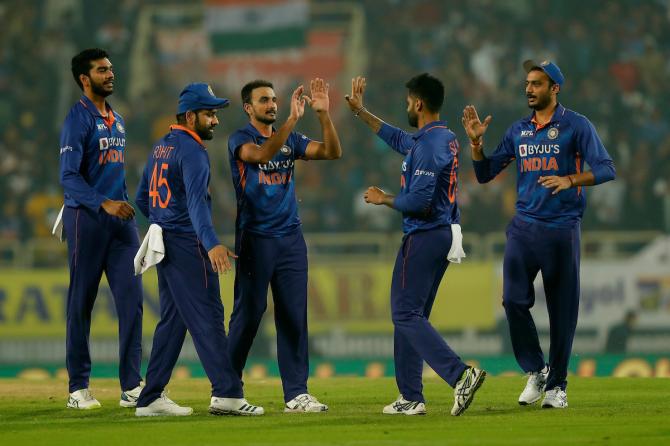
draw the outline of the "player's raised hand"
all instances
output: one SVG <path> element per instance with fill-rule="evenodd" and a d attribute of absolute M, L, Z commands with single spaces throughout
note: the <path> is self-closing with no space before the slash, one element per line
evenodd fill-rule
<path fill-rule="evenodd" d="M 473 143 L 478 143 L 485 132 L 492 119 L 490 115 L 486 117 L 483 123 L 480 119 L 474 106 L 472 105 L 467 105 L 463 111 L 462 123 L 467 135 Z"/>
<path fill-rule="evenodd" d="M 305 104 L 305 100 L 303 96 L 304 90 L 303 85 L 299 85 L 293 92 L 291 96 L 290 105 L 290 118 L 297 120 L 301 118 L 304 114 Z"/>
<path fill-rule="evenodd" d="M 310 89 L 311 97 L 306 95 L 302 96 L 305 100 L 317 113 L 322 112 L 329 112 L 329 84 L 320 78 L 316 78 L 310 81 Z"/>
<path fill-rule="evenodd" d="M 220 274 L 225 273 L 233 268 L 229 259 L 230 258 L 236 259 L 238 257 L 232 251 L 225 247 L 221 245 L 217 245 L 208 252 L 208 256 L 212 265 L 213 270 Z"/>
<path fill-rule="evenodd" d="M 551 189 L 553 188 L 552 195 L 555 195 L 562 190 L 569 189 L 573 184 L 569 176 L 540 176 L 538 181 L 543 187 Z"/>
<path fill-rule="evenodd" d="M 355 112 L 359 111 L 364 107 L 363 102 L 363 98 L 366 85 L 366 78 L 358 76 L 352 79 L 352 86 L 350 95 L 345 95 L 345 98 L 351 110 Z"/>
<path fill-rule="evenodd" d="M 104 211 L 110 215 L 126 220 L 133 218 L 135 214 L 135 209 L 127 202 L 123 201 L 109 200 L 109 199 L 104 201 L 101 205 Z"/>

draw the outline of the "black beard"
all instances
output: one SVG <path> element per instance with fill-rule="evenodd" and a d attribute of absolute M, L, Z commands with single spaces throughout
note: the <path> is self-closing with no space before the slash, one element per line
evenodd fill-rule
<path fill-rule="evenodd" d="M 92 81 L 91 82 L 91 91 L 96 95 L 102 97 L 107 97 L 113 93 L 113 89 L 110 91 L 105 90 L 103 84 L 97 84 Z"/>
<path fill-rule="evenodd" d="M 408 112 L 407 116 L 410 127 L 417 128 L 418 126 L 418 116 L 417 114 L 413 114 L 410 112 Z"/>
<path fill-rule="evenodd" d="M 548 96 L 536 96 L 535 98 L 537 101 L 535 105 L 530 105 L 529 103 L 528 107 L 534 110 L 542 110 L 546 108 L 550 105 L 551 101 L 551 97 L 547 95 Z"/>
<path fill-rule="evenodd" d="M 264 116 L 260 116 L 256 115 L 255 117 L 257 121 L 258 121 L 264 124 L 269 125 L 274 124 L 272 123 L 276 122 L 276 118 L 269 118 Z"/>
<path fill-rule="evenodd" d="M 212 140 L 213 138 L 213 128 L 215 127 L 208 127 L 200 125 L 196 120 L 195 127 L 195 131 L 202 140 Z"/>

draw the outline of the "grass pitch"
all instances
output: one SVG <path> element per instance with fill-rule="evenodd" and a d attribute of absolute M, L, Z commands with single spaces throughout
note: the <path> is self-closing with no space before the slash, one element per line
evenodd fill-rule
<path fill-rule="evenodd" d="M 310 391 L 330 407 L 330 412 L 321 414 L 284 414 L 280 382 L 276 380 L 248 381 L 245 387 L 249 401 L 265 407 L 266 415 L 259 417 L 217 417 L 207 414 L 210 384 L 204 379 L 172 380 L 169 396 L 180 404 L 194 407 L 194 415 L 182 418 L 136 418 L 133 410 L 118 407 L 119 391 L 115 380 L 92 380 L 91 390 L 103 405 L 102 409 L 91 411 L 66 410 L 67 384 L 61 380 L 29 381 L 12 379 L 0 380 L 0 441 L 3 445 L 64 444 L 108 445 L 131 444 L 154 445 L 426 445 L 569 445 L 670 444 L 670 380 L 658 378 L 571 378 L 568 394 L 570 407 L 565 410 L 540 409 L 539 405 L 520 407 L 516 400 L 525 383 L 524 377 L 488 377 L 470 408 L 460 417 L 449 416 L 454 394 L 450 388 L 439 379 L 427 379 L 424 384 L 428 412 L 427 416 L 381 415 L 381 408 L 396 398 L 397 392 L 393 379 L 340 378 L 310 379 Z"/>

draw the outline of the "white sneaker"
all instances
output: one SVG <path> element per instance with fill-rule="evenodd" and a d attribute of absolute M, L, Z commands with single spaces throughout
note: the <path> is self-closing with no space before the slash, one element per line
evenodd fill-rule
<path fill-rule="evenodd" d="M 566 392 L 559 387 L 552 388 L 554 389 L 546 391 L 544 399 L 542 403 L 542 408 L 560 408 L 560 409 L 568 407 L 567 396 Z"/>
<path fill-rule="evenodd" d="M 126 408 L 133 408 L 137 406 L 137 401 L 139 397 L 143 386 L 140 383 L 140 385 L 130 390 L 123 391 L 120 398 L 119 405 Z"/>
<path fill-rule="evenodd" d="M 424 402 L 412 401 L 408 401 L 400 394 L 396 401 L 384 407 L 383 414 L 388 414 L 393 415 L 397 414 L 412 415 L 426 415 L 426 410 Z"/>
<path fill-rule="evenodd" d="M 328 406 L 318 401 L 316 398 L 309 394 L 305 393 L 297 396 L 285 404 L 284 412 L 324 412 L 328 410 Z"/>
<path fill-rule="evenodd" d="M 530 372 L 526 385 L 518 399 L 518 403 L 521 405 L 527 405 L 532 404 L 540 400 L 542 397 L 549 372 L 548 367 L 545 367 L 546 371 L 534 372 Z"/>
<path fill-rule="evenodd" d="M 74 392 L 70 393 L 66 407 L 75 409 L 86 410 L 101 408 L 100 402 L 92 396 L 88 388 L 84 389 L 81 389 Z"/>
<path fill-rule="evenodd" d="M 460 380 L 456 384 L 454 391 L 454 395 L 455 401 L 451 411 L 451 415 L 458 416 L 464 412 L 469 406 L 474 398 L 476 392 L 485 380 L 486 375 L 486 371 L 473 367 L 469 367 L 463 374 Z"/>
<path fill-rule="evenodd" d="M 251 416 L 259 416 L 264 414 L 264 410 L 263 407 L 251 405 L 245 398 L 228 398 L 212 397 L 209 409 L 209 413 L 215 415 L 228 415 Z"/>
<path fill-rule="evenodd" d="M 161 416 L 188 416 L 192 414 L 193 410 L 191 407 L 182 407 L 167 397 L 165 390 L 161 395 L 161 396 L 145 407 L 137 407 L 135 414 L 138 417 Z"/>

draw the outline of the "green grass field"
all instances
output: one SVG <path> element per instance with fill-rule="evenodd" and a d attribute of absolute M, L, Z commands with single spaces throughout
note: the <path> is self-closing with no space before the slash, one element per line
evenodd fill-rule
<path fill-rule="evenodd" d="M 637 446 L 670 444 L 670 380 L 657 378 L 572 378 L 568 392 L 570 408 L 563 410 L 541 410 L 539 406 L 519 407 L 516 399 L 525 382 L 523 377 L 488 377 L 470 408 L 460 418 L 448 415 L 453 401 L 451 388 L 438 379 L 427 379 L 425 387 L 428 414 L 424 416 L 383 416 L 381 408 L 398 396 L 393 379 L 338 378 L 310 380 L 310 391 L 330 406 L 330 412 L 322 414 L 284 414 L 280 383 L 277 379 L 246 382 L 246 392 L 250 401 L 265 407 L 266 415 L 259 417 L 216 417 L 208 414 L 209 384 L 205 379 L 172 380 L 169 396 L 181 404 L 193 406 L 195 414 L 186 418 L 136 419 L 133 410 L 118 408 L 118 389 L 115 380 L 92 380 L 91 389 L 103 405 L 102 409 L 86 412 L 65 409 L 67 386 L 62 380 L 33 381 L 9 379 L 0 380 L 0 444 L 7 445 L 60 444 L 112 445 L 127 444 L 160 445 L 249 445 L 279 444 L 284 445 L 411 445 L 441 444 L 466 445 L 550 445 L 583 444 L 594 445 L 633 444 Z"/>

